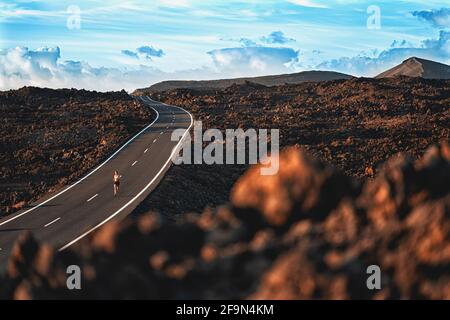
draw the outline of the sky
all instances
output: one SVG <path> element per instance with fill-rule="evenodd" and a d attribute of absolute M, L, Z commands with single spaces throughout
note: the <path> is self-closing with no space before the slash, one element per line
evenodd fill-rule
<path fill-rule="evenodd" d="M 56 88 L 70 87 L 104 91 L 124 89 L 130 91 L 164 80 L 179 79 L 209 79 L 289 73 L 311 70 L 331 70 L 359 76 L 374 76 L 412 56 L 416 56 L 450 64 L 450 2 L 433 0 L 384 1 L 346 0 L 252 0 L 248 1 L 164 0 L 146 1 L 140 0 L 110 1 L 96 0 L 46 0 L 42 1 L 20 0 L 0 1 L 0 90 L 14 89 L 27 85 Z"/>

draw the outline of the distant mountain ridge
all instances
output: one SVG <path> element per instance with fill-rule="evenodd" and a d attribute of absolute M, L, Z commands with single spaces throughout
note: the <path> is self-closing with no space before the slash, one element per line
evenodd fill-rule
<path fill-rule="evenodd" d="M 242 85 L 250 82 L 266 86 L 272 86 L 288 84 L 294 84 L 304 82 L 314 82 L 347 79 L 355 78 L 350 75 L 336 72 L 326 71 L 305 71 L 297 73 L 256 77 L 250 77 L 230 79 L 211 80 L 189 81 L 165 81 L 157 83 L 147 88 L 135 90 L 135 94 L 138 94 L 144 90 L 147 92 L 157 92 L 176 89 L 223 89 L 235 84 L 236 85 Z"/>
<path fill-rule="evenodd" d="M 413 57 L 404 61 L 399 65 L 384 72 L 375 77 L 378 78 L 388 78 L 401 76 L 416 77 L 420 77 L 426 79 L 450 79 L 450 66 L 445 64 L 429 60 Z"/>
<path fill-rule="evenodd" d="M 330 71 L 306 71 L 297 73 L 256 77 L 248 77 L 231 79 L 209 80 L 192 81 L 190 80 L 165 81 L 157 83 L 147 88 L 137 89 L 134 93 L 135 95 L 148 94 L 177 89 L 192 89 L 199 90 L 224 89 L 234 85 L 248 85 L 252 83 L 256 85 L 271 86 L 275 86 L 287 84 L 296 84 L 304 82 L 316 82 L 336 80 L 345 80 L 355 78 L 355 77 L 347 74 Z M 417 77 L 427 79 L 450 79 L 450 66 L 445 64 L 416 57 L 411 57 L 400 64 L 376 76 L 375 79 L 398 77 L 402 76 L 411 77 Z"/>

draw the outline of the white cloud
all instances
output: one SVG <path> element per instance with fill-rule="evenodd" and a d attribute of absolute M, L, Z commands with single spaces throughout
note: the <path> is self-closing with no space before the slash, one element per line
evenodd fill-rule
<path fill-rule="evenodd" d="M 161 49 L 155 49 L 154 47 L 150 46 L 142 46 L 134 50 L 123 50 L 121 51 L 123 55 L 136 59 L 152 61 L 152 58 L 156 57 L 160 58 L 164 56 L 165 52 Z"/>
<path fill-rule="evenodd" d="M 299 52 L 291 48 L 275 47 L 254 46 L 252 47 L 242 47 L 218 49 L 208 52 L 217 68 L 222 72 L 236 76 L 251 76 L 273 74 L 293 71 L 291 66 L 298 61 L 299 56 Z"/>
<path fill-rule="evenodd" d="M 158 4 L 163 7 L 180 8 L 186 8 L 190 7 L 190 1 L 188 0 L 157 0 Z"/>
<path fill-rule="evenodd" d="M 0 17 L 6 18 L 11 17 L 15 18 L 20 17 L 30 16 L 35 17 L 54 17 L 59 15 L 63 12 L 60 11 L 54 12 L 38 10 L 23 8 L 18 5 L 19 4 L 11 3 L 0 3 Z"/>
<path fill-rule="evenodd" d="M 282 31 L 274 31 L 267 36 L 261 37 L 261 41 L 268 44 L 286 44 L 286 43 L 295 41 L 295 39 L 286 37 Z"/>
<path fill-rule="evenodd" d="M 412 12 L 412 15 L 430 23 L 435 27 L 440 28 L 449 28 L 450 26 L 450 8 L 442 8 L 438 10 L 422 11 L 416 11 Z"/>
<path fill-rule="evenodd" d="M 293 4 L 305 7 L 318 8 L 328 8 L 328 6 L 324 4 L 311 0 L 289 0 L 289 2 L 293 3 Z"/>

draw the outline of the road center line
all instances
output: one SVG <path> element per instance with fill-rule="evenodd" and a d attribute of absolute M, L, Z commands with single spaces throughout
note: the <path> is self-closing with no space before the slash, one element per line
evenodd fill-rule
<path fill-rule="evenodd" d="M 153 142 L 154 143 L 158 140 L 156 139 L 154 139 Z"/>
<path fill-rule="evenodd" d="M 98 194 L 95 194 L 95 195 L 88 199 L 87 202 L 89 202 L 98 196 Z"/>
<path fill-rule="evenodd" d="M 145 149 L 144 153 L 147 153 L 148 149 L 149 148 Z"/>
<path fill-rule="evenodd" d="M 134 161 L 132 165 L 130 166 L 133 166 L 139 161 Z"/>
<path fill-rule="evenodd" d="M 54 220 L 50 222 L 43 226 L 46 227 L 47 227 L 61 219 L 59 216 L 58 218 L 57 218 Z"/>

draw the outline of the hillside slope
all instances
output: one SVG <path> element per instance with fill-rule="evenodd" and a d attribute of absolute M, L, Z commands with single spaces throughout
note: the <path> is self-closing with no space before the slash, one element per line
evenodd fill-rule
<path fill-rule="evenodd" d="M 450 79 L 450 66 L 445 64 L 440 63 L 415 57 L 413 57 L 404 61 L 399 65 L 380 74 L 375 78 L 388 78 L 401 76 L 414 77 L 419 77 L 427 79 Z"/>
<path fill-rule="evenodd" d="M 257 77 L 253 77 L 229 79 L 194 81 L 166 81 L 155 84 L 148 88 L 139 89 L 134 92 L 138 95 L 176 89 L 195 89 L 199 90 L 212 89 L 223 89 L 235 84 L 240 85 L 249 82 L 266 86 L 272 86 L 288 84 L 295 84 L 305 82 L 314 82 L 334 80 L 345 79 L 349 79 L 353 76 L 336 72 L 322 71 L 306 71 L 297 73 L 278 75 Z"/>

